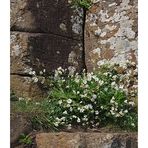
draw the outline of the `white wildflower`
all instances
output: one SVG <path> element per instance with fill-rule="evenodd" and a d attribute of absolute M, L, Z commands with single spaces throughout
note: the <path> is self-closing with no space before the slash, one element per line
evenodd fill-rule
<path fill-rule="evenodd" d="M 99 79 L 99 84 L 102 85 L 103 85 L 104 81 L 100 80 Z"/>
<path fill-rule="evenodd" d="M 70 111 L 73 111 L 73 109 L 74 108 L 70 107 Z"/>
<path fill-rule="evenodd" d="M 98 82 L 99 80 L 99 78 L 95 75 L 93 76 L 92 76 L 95 81 Z"/>
<path fill-rule="evenodd" d="M 71 117 L 76 118 L 78 117 L 74 115 Z"/>
<path fill-rule="evenodd" d="M 125 100 L 124 103 L 127 103 L 127 100 Z"/>
<path fill-rule="evenodd" d="M 111 109 L 110 111 L 112 115 L 115 115 L 115 111 L 114 113 Z"/>
<path fill-rule="evenodd" d="M 38 78 L 37 77 L 33 77 L 32 80 L 35 82 L 33 83 L 37 83 L 38 82 Z"/>
<path fill-rule="evenodd" d="M 69 85 L 67 85 L 66 88 L 69 88 Z"/>
<path fill-rule="evenodd" d="M 40 103 L 38 102 L 34 103 L 37 105 L 40 105 Z"/>
<path fill-rule="evenodd" d="M 80 81 L 77 77 L 75 80 L 76 83 L 79 83 Z"/>
<path fill-rule="evenodd" d="M 114 75 L 114 76 L 112 77 L 115 81 L 117 77 L 117 75 Z"/>
<path fill-rule="evenodd" d="M 130 105 L 134 106 L 135 104 L 135 103 L 131 101 L 130 103 L 129 101 L 129 105 Z"/>
<path fill-rule="evenodd" d="M 77 122 L 80 123 L 81 122 L 80 118 L 77 118 Z"/>
<path fill-rule="evenodd" d="M 73 90 L 73 93 L 76 94 L 76 92 L 77 91 Z"/>
<path fill-rule="evenodd" d="M 26 100 L 22 97 L 19 97 L 19 101 Z"/>
<path fill-rule="evenodd" d="M 60 125 L 58 124 L 60 123 L 56 122 L 53 124 L 57 127 Z"/>
<path fill-rule="evenodd" d="M 128 113 L 128 110 L 124 110 L 124 113 Z"/>
<path fill-rule="evenodd" d="M 67 107 L 70 107 L 70 104 L 67 104 Z"/>
<path fill-rule="evenodd" d="M 124 116 L 124 113 L 121 111 L 118 113 L 122 116 Z"/>
<path fill-rule="evenodd" d="M 72 129 L 72 125 L 70 124 L 69 123 L 67 128 L 68 130 Z"/>
<path fill-rule="evenodd" d="M 99 108 L 104 109 L 104 107 L 102 106 Z"/>
<path fill-rule="evenodd" d="M 41 75 L 44 73 L 41 71 L 38 73 Z"/>
<path fill-rule="evenodd" d="M 60 106 L 62 104 L 62 100 L 59 100 L 58 103 Z"/>
<path fill-rule="evenodd" d="M 87 104 L 89 105 L 85 105 L 84 108 L 88 109 L 92 109 L 93 108 L 91 104 Z"/>
<path fill-rule="evenodd" d="M 68 104 L 71 104 L 72 102 L 71 98 L 70 100 L 69 98 L 67 101 Z"/>
<path fill-rule="evenodd" d="M 96 96 L 98 95 L 94 94 L 92 95 L 93 99 L 96 99 L 98 97 Z"/>
<path fill-rule="evenodd" d="M 116 109 L 113 107 L 111 107 L 112 112 L 114 110 Z"/>
<path fill-rule="evenodd" d="M 117 83 L 113 82 L 112 81 L 111 86 L 115 86 L 116 84 Z"/>
<path fill-rule="evenodd" d="M 41 83 L 42 84 L 44 84 L 45 80 L 45 78 L 43 76 Z"/>
<path fill-rule="evenodd" d="M 66 121 L 64 120 L 67 118 L 63 117 L 61 119 L 62 121 Z"/>
<path fill-rule="evenodd" d="M 86 84 L 87 84 L 87 80 L 83 80 L 83 83 Z"/>
<path fill-rule="evenodd" d="M 46 71 L 46 69 L 43 69 L 44 74 Z"/>
<path fill-rule="evenodd" d="M 95 114 L 98 115 L 100 113 L 97 111 L 95 111 Z"/>
<path fill-rule="evenodd" d="M 88 73 L 87 76 L 87 80 L 90 81 L 92 80 L 92 76 L 91 73 Z"/>
<path fill-rule="evenodd" d="M 67 111 L 64 111 L 63 114 L 67 114 Z"/>

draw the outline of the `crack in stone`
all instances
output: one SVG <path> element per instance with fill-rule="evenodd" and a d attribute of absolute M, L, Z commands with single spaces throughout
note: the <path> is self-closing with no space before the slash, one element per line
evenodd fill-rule
<path fill-rule="evenodd" d="M 87 10 L 83 9 L 84 12 L 83 17 L 83 30 L 82 28 L 83 32 L 83 36 L 82 43 L 83 49 L 82 56 L 83 66 L 83 70 L 84 68 L 86 73 L 87 72 L 87 68 L 85 60 L 86 60 L 85 55 L 85 25 L 86 15 L 86 11 Z"/>
<path fill-rule="evenodd" d="M 30 77 L 30 78 L 34 76 L 26 73 L 10 73 L 10 75 L 14 75 L 24 77 Z"/>
<path fill-rule="evenodd" d="M 25 31 L 20 29 L 20 30 L 11 29 L 10 31 L 13 32 L 28 33 L 32 34 L 30 33 L 34 34 L 32 33 L 37 34 L 41 34 L 52 35 L 64 38 L 71 40 L 77 41 L 81 41 L 83 39 L 76 39 L 71 37 L 58 34 L 57 34 L 50 32 L 43 32 L 31 31 L 27 30 Z"/>

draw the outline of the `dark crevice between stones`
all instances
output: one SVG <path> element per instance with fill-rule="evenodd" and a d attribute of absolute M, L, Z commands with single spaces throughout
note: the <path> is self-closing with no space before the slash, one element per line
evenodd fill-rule
<path fill-rule="evenodd" d="M 12 73 L 9 75 L 14 75 L 24 77 L 31 77 L 29 78 L 33 77 L 33 75 L 22 73 Z"/>
<path fill-rule="evenodd" d="M 40 32 L 27 30 L 19 29 L 11 28 L 10 31 L 12 32 L 16 32 L 20 33 L 18 32 L 22 33 L 26 33 L 35 34 L 33 33 L 39 34 L 52 35 L 64 38 L 71 40 L 78 41 L 82 41 L 78 39 L 77 39 L 64 35 L 62 35 L 50 32 Z"/>
<path fill-rule="evenodd" d="M 85 60 L 86 60 L 85 57 L 85 27 L 86 13 L 86 9 L 83 9 L 84 14 L 83 15 L 83 27 L 82 25 L 83 29 L 82 27 L 83 31 L 83 34 L 82 39 L 83 37 L 82 41 L 83 39 L 82 43 L 83 47 L 82 55 L 83 65 L 83 70 L 84 68 L 86 73 L 87 72 L 87 68 Z"/>

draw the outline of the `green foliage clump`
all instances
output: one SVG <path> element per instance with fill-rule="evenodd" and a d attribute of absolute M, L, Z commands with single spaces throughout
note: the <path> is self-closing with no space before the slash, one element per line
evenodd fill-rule
<path fill-rule="evenodd" d="M 22 134 L 21 134 L 19 138 L 19 142 L 20 144 L 31 145 L 32 144 L 32 140 L 30 136 L 29 135 L 25 135 L 24 133 Z"/>
<path fill-rule="evenodd" d="M 137 112 L 137 107 L 136 103 L 137 93 L 137 68 L 135 64 L 136 63 L 128 64 L 121 66 L 119 64 L 111 65 L 107 64 L 107 65 L 100 66 L 98 71 L 94 73 L 86 73 L 85 71 L 81 74 L 75 73 L 74 71 L 70 70 L 63 69 L 60 67 L 55 71 L 54 76 L 47 77 L 46 84 L 48 81 L 48 86 L 50 89 L 48 97 L 44 100 L 40 102 L 35 102 L 27 101 L 26 105 L 28 109 L 37 112 L 38 109 L 40 111 L 32 117 L 32 122 L 35 127 L 41 127 L 54 130 L 78 128 L 88 129 L 89 128 L 98 128 L 103 127 L 109 125 L 114 125 L 127 130 L 137 130 L 137 119 L 138 121 Z M 25 110 L 24 103 L 23 101 L 22 106 L 23 110 Z"/>
<path fill-rule="evenodd" d="M 90 8 L 92 4 L 91 1 L 92 0 L 72 0 L 72 4 L 79 7 L 86 9 L 86 10 Z"/>

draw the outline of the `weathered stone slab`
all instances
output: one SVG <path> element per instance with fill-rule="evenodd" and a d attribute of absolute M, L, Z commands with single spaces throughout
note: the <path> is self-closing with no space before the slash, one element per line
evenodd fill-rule
<path fill-rule="evenodd" d="M 81 9 L 71 8 L 71 4 L 68 4 L 68 0 L 11 0 L 11 30 L 27 32 L 50 33 L 57 34 L 73 38 L 80 39 L 82 38 L 83 18 L 83 10 Z"/>
<path fill-rule="evenodd" d="M 137 135 L 132 133 L 93 133 L 89 134 L 91 133 L 87 133 L 86 132 L 85 137 L 87 148 L 138 148 L 137 139 Z"/>
<path fill-rule="evenodd" d="M 107 1 L 100 1 L 91 7 L 91 8 L 87 13 L 86 17 L 85 32 L 85 50 L 86 64 L 88 71 L 92 71 L 92 70 L 97 68 L 98 66 L 99 65 L 107 61 L 110 61 L 110 63 L 124 63 L 128 60 L 132 62 L 137 62 L 137 35 L 138 29 L 137 20 L 137 12 L 138 12 L 137 8 L 138 4 L 137 0 L 109 0 L 111 1 L 105 0 Z"/>
<path fill-rule="evenodd" d="M 80 133 L 66 133 L 63 132 L 59 133 L 45 133 L 37 134 L 36 137 L 37 148 L 77 148 L 117 148 L 137 148 L 137 134 L 135 133 Z"/>
<path fill-rule="evenodd" d="M 22 133 L 26 133 L 30 131 L 31 129 L 31 123 L 28 122 L 26 117 L 22 114 L 17 113 L 13 114 L 12 112 L 11 117 L 11 132 L 10 130 L 11 138 L 11 144 L 15 143 L 18 139 L 19 137 Z"/>
<path fill-rule="evenodd" d="M 39 100 L 45 98 L 47 94 L 45 93 L 47 93 L 46 90 L 44 90 L 42 86 L 40 85 L 42 84 L 34 83 L 33 82 L 31 77 L 20 76 L 18 75 L 11 75 L 11 89 L 15 94 L 18 98 L 33 99 Z"/>
<path fill-rule="evenodd" d="M 67 38 L 55 35 L 48 34 L 34 33 L 11 32 L 11 73 L 27 74 L 30 70 L 29 71 L 30 68 L 38 73 L 44 69 L 46 69 L 46 72 L 51 72 L 55 69 L 57 69 L 60 65 L 64 68 L 74 67 L 77 71 L 81 71 L 83 68 L 84 64 L 82 58 L 83 60 L 82 53 L 82 46 L 81 42 L 76 40 L 72 40 Z"/>

